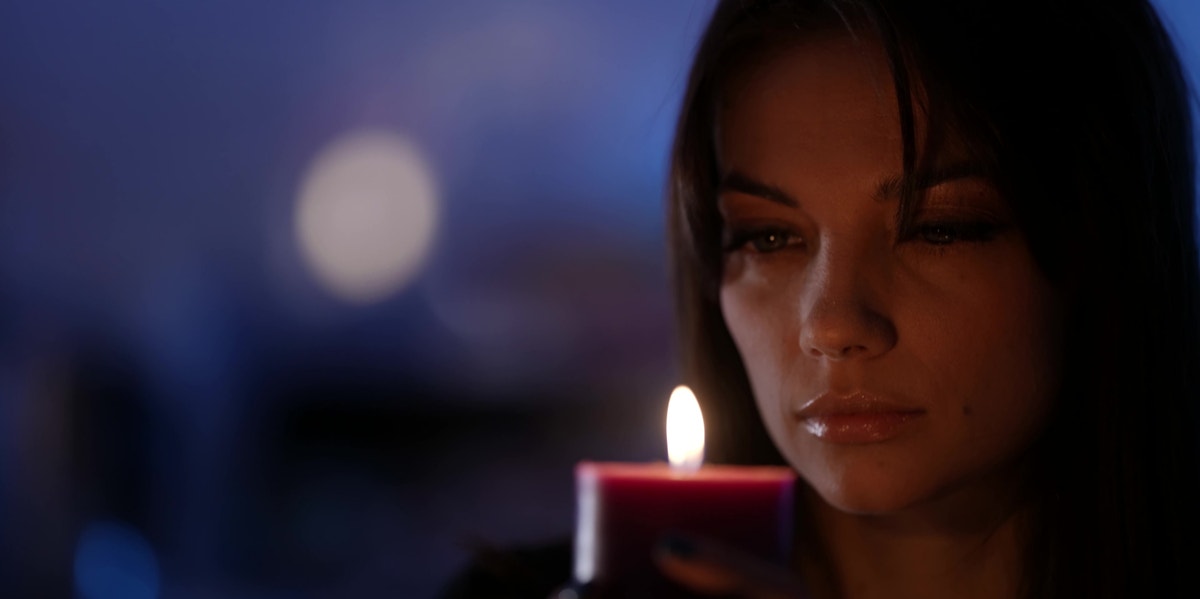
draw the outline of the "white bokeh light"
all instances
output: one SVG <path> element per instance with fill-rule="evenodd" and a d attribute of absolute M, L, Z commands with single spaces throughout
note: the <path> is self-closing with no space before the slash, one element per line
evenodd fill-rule
<path fill-rule="evenodd" d="M 304 176 L 296 202 L 294 225 L 296 238 L 301 254 L 316 277 L 330 293 L 347 302 L 360 305 L 380 301 L 403 287 L 419 270 L 432 243 L 436 226 L 438 197 L 434 176 L 416 146 L 405 138 L 388 132 L 370 130 L 349 133 L 335 140 L 317 156 Z"/>

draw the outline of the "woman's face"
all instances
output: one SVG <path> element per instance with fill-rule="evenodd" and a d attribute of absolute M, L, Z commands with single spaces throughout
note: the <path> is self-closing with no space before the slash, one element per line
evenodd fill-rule
<path fill-rule="evenodd" d="M 847 512 L 880 514 L 918 507 L 1003 477 L 1042 429 L 1057 388 L 1061 340 L 1058 298 L 1037 267 L 1006 203 L 963 153 L 951 149 L 936 157 L 935 168 L 916 179 L 928 191 L 915 212 L 915 234 L 897 239 L 896 215 L 902 171 L 902 142 L 897 106 L 885 55 L 873 42 L 830 35 L 784 51 L 734 80 L 718 114 L 719 208 L 725 224 L 725 263 L 720 298 L 723 315 L 742 357 L 763 419 L 776 445 L 807 482 L 832 506 Z"/>

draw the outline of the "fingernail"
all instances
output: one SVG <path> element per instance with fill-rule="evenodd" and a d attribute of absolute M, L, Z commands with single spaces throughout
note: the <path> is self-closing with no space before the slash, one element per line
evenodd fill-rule
<path fill-rule="evenodd" d="M 675 557 L 687 559 L 695 555 L 697 551 L 696 544 L 691 540 L 685 537 L 675 534 L 668 534 L 661 539 L 660 546 L 663 551 Z"/>

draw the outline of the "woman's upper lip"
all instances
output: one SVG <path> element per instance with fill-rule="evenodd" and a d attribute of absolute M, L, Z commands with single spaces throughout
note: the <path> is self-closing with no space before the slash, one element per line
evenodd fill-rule
<path fill-rule="evenodd" d="M 836 416 L 856 414 L 883 413 L 911 413 L 924 412 L 925 410 L 912 404 L 891 398 L 861 391 L 845 394 L 824 393 L 805 402 L 796 412 L 796 416 L 801 419 L 828 416 Z"/>

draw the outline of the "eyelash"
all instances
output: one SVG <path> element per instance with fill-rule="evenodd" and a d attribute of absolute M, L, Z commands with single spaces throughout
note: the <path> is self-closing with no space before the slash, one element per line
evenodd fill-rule
<path fill-rule="evenodd" d="M 932 241 L 927 237 L 922 238 L 925 243 L 936 246 L 947 246 L 957 242 L 979 243 L 989 241 L 1000 231 L 1001 226 L 995 223 L 984 221 L 933 221 L 925 223 L 917 224 L 910 239 L 936 232 L 949 233 L 954 239 L 939 241 Z"/>
<path fill-rule="evenodd" d="M 753 227 L 742 229 L 731 229 L 727 234 L 723 246 L 723 252 L 728 253 L 738 251 L 756 242 L 770 239 L 773 246 L 769 249 L 764 249 L 760 247 L 754 247 L 751 251 L 758 253 L 771 253 L 781 250 L 789 245 L 793 239 L 800 239 L 787 229 L 776 227 Z"/>
<path fill-rule="evenodd" d="M 985 221 L 932 221 L 915 225 L 911 235 L 904 241 L 920 239 L 937 251 L 945 251 L 947 247 L 956 243 L 981 243 L 989 241 L 1002 229 L 1001 225 Z M 763 254 L 773 253 L 784 249 L 792 244 L 793 240 L 799 240 L 798 236 L 785 228 L 777 227 L 753 227 L 742 229 L 731 229 L 723 246 L 723 252 L 729 253 L 744 249 Z M 763 246 L 746 247 L 761 241 L 767 241 Z M 931 238 L 936 235 L 940 236 L 935 240 Z"/>

